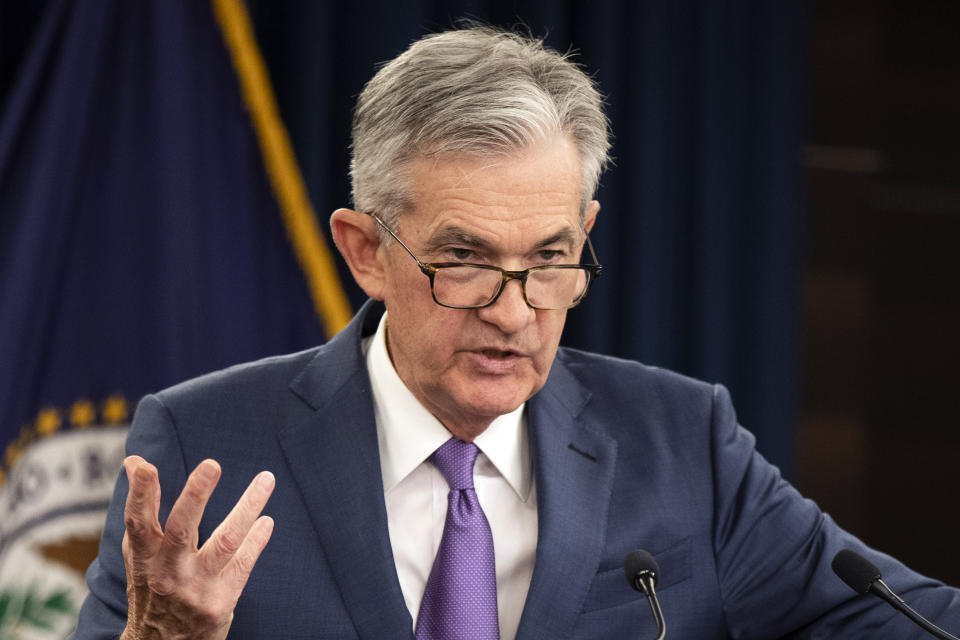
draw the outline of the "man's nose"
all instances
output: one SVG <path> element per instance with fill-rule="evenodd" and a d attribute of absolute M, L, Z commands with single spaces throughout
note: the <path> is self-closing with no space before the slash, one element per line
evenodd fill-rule
<path fill-rule="evenodd" d="M 505 285 L 503 290 L 495 302 L 489 306 L 478 309 L 478 315 L 484 321 L 495 325 L 504 333 L 514 333 L 524 327 L 535 319 L 536 313 L 526 302 L 523 295 L 522 284 L 519 280 L 509 280 Z"/>

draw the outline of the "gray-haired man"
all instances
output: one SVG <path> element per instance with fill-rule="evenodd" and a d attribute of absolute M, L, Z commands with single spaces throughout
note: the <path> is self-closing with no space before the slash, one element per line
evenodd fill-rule
<path fill-rule="evenodd" d="M 829 560 L 843 547 L 867 553 L 925 613 L 957 616 L 958 594 L 868 549 L 795 492 L 753 449 L 753 438 L 737 425 L 726 390 L 630 362 L 557 348 L 568 308 L 580 303 L 600 269 L 587 236 L 597 219 L 596 184 L 607 159 L 608 133 L 600 96 L 582 70 L 534 40 L 481 27 L 425 37 L 375 75 L 358 100 L 353 133 L 353 210 L 339 209 L 331 217 L 332 234 L 354 277 L 371 299 L 346 330 L 324 347 L 211 374 L 142 400 L 129 437 L 129 451 L 98 556 L 88 575 L 91 593 L 83 609 L 78 637 L 264 638 L 652 638 L 652 622 L 621 574 L 623 557 L 637 546 L 653 551 L 663 571 L 659 587 L 672 637 L 704 639 L 793 637 L 914 638 L 910 625 L 853 594 L 830 574 Z"/>

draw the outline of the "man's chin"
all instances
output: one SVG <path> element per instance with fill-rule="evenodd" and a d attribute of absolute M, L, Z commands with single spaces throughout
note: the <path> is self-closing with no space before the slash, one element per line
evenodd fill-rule
<path fill-rule="evenodd" d="M 493 418 L 510 413 L 522 405 L 535 391 L 529 383 L 523 384 L 511 378 L 495 381 L 478 381 L 470 387 L 469 394 L 461 405 L 465 410 L 475 415 Z"/>

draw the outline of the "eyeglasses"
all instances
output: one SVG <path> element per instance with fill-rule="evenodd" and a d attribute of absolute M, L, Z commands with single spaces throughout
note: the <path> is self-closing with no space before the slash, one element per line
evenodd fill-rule
<path fill-rule="evenodd" d="M 521 271 L 511 271 L 490 265 L 454 262 L 434 263 L 423 263 L 376 214 L 370 213 L 371 217 L 398 242 L 417 263 L 420 269 L 430 280 L 432 296 L 435 302 L 444 307 L 460 309 L 482 308 L 493 304 L 499 298 L 509 280 L 518 280 L 521 284 L 523 297 L 527 305 L 534 309 L 545 310 L 567 309 L 578 305 L 586 295 L 592 281 L 600 275 L 602 267 L 598 262 L 590 239 L 586 235 L 586 241 L 594 264 L 555 264 L 532 267 Z"/>

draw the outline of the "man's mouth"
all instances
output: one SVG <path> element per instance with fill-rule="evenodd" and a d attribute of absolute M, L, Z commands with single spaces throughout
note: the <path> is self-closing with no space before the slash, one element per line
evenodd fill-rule
<path fill-rule="evenodd" d="M 515 352 L 507 350 L 489 349 L 483 349 L 478 352 L 485 357 L 499 359 L 505 359 L 511 357 L 515 357 L 519 355 Z"/>

